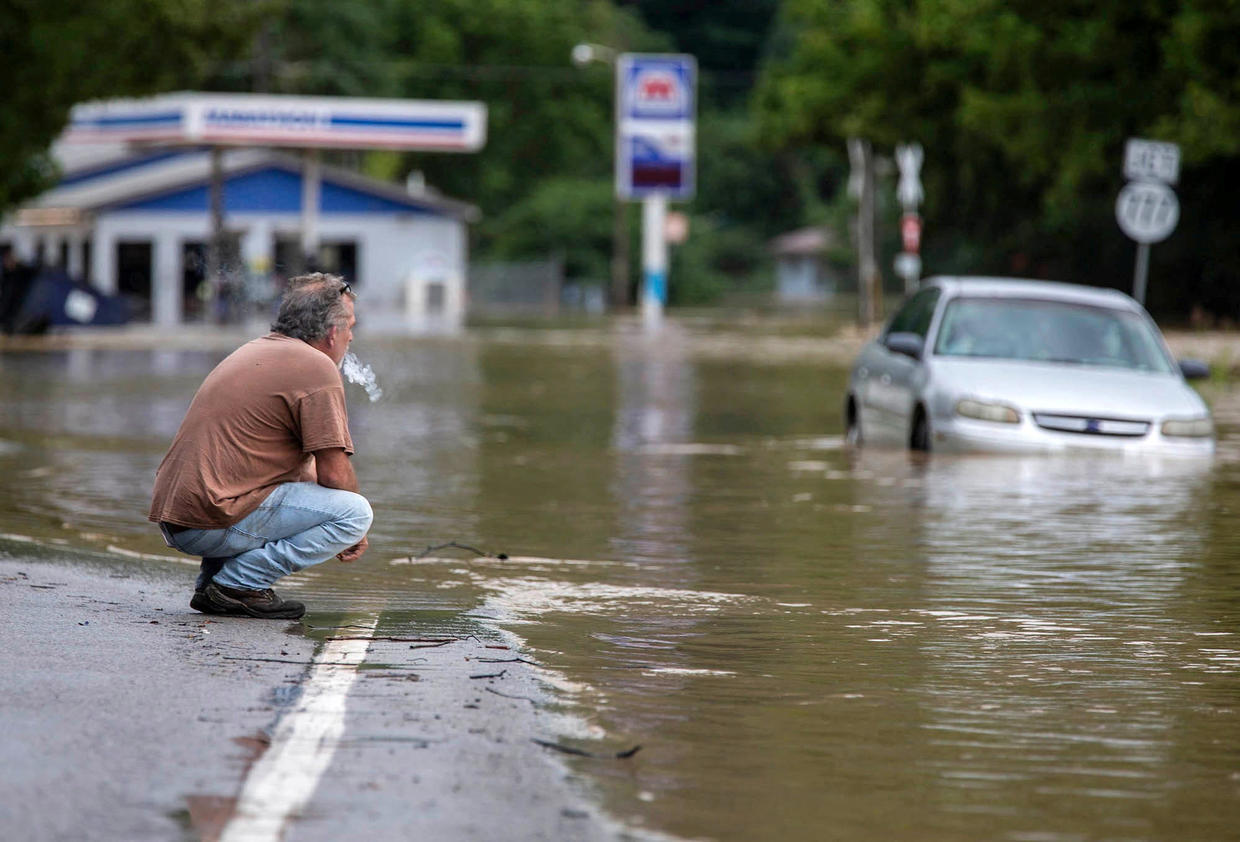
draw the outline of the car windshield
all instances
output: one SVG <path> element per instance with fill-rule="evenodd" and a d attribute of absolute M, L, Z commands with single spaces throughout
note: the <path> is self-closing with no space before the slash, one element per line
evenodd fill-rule
<path fill-rule="evenodd" d="M 1151 324 L 1138 313 L 1127 310 L 1042 299 L 960 297 L 950 301 L 946 307 L 937 334 L 934 352 L 943 356 L 996 358 L 1113 367 L 1169 374 L 1174 370 Z"/>

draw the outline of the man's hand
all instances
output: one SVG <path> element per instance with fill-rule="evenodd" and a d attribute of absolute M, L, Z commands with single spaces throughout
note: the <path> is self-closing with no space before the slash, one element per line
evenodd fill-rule
<path fill-rule="evenodd" d="M 340 489 L 357 493 L 359 490 L 357 480 L 347 453 L 341 448 L 329 448 L 313 451 L 318 484 L 330 488 Z M 343 562 L 351 562 L 362 556 L 368 547 L 368 539 L 364 536 L 361 541 L 337 554 L 337 558 Z"/>
<path fill-rule="evenodd" d="M 368 539 L 364 536 L 361 541 L 338 554 L 337 557 L 341 562 L 351 562 L 362 556 L 368 547 Z"/>

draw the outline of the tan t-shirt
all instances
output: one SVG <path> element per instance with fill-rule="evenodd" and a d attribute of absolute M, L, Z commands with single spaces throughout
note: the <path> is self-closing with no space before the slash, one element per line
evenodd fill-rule
<path fill-rule="evenodd" d="M 314 479 L 312 451 L 339 447 L 352 454 L 343 384 L 338 369 L 327 355 L 300 340 L 274 333 L 247 343 L 223 360 L 201 384 L 170 448 L 157 471 L 149 519 L 196 528 L 225 528 L 249 515 L 279 483 Z"/>

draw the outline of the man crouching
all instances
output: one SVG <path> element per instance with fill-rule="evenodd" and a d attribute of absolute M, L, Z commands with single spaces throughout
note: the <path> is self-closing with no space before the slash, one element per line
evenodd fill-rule
<path fill-rule="evenodd" d="M 355 294 L 341 277 L 317 272 L 290 280 L 271 333 L 239 347 L 205 378 L 157 472 L 149 519 L 158 523 L 168 546 L 203 560 L 190 606 L 203 613 L 296 620 L 306 612 L 303 603 L 280 598 L 270 587 L 279 578 L 336 557 L 348 563 L 364 554 L 373 514 L 368 501 L 358 493 L 358 482 L 348 457 L 353 453 L 340 366 L 353 336 Z"/>

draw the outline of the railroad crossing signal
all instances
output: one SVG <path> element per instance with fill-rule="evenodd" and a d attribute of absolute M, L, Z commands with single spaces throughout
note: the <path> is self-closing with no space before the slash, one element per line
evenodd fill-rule
<path fill-rule="evenodd" d="M 901 221 L 902 253 L 896 257 L 895 268 L 897 273 L 906 280 L 906 292 L 912 293 L 921 274 L 921 261 L 919 255 L 922 221 L 916 210 L 925 196 L 919 175 L 925 152 L 919 143 L 897 145 L 895 152 L 895 158 L 900 174 L 896 193 L 904 211 Z"/>

